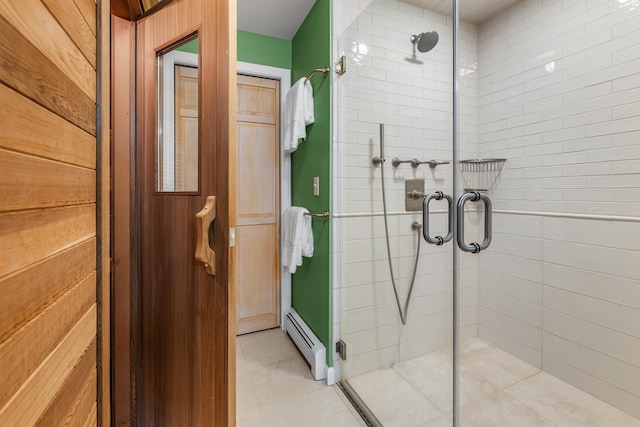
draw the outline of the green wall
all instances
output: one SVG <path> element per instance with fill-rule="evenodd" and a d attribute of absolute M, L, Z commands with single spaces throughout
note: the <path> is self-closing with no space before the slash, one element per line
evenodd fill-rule
<path fill-rule="evenodd" d="M 263 35 L 244 31 L 237 31 L 237 51 L 238 61 L 287 69 L 291 69 L 292 45 L 291 41 Z"/>
<path fill-rule="evenodd" d="M 196 39 L 190 41 L 178 47 L 176 50 L 185 52 L 194 53 L 198 54 L 198 50 L 199 44 L 197 37 Z"/>
<path fill-rule="evenodd" d="M 292 43 L 291 41 L 268 36 L 244 31 L 237 31 L 237 51 L 238 61 L 287 69 L 291 69 Z M 193 53 L 198 53 L 198 39 L 195 39 L 177 48 L 176 50 Z"/>
<path fill-rule="evenodd" d="M 305 207 L 311 212 L 331 211 L 331 74 L 325 78 L 321 73 L 316 73 L 311 80 L 314 92 L 315 123 L 307 127 L 307 137 L 292 154 L 292 205 Z M 327 363 L 330 367 L 333 363 L 331 257 L 331 221 L 325 221 L 320 218 L 312 218 L 312 222 L 315 248 L 313 257 L 303 259 L 303 264 L 292 276 L 292 305 L 327 348 Z M 309 74 L 311 70 L 331 65 L 330 0 L 317 0 L 292 41 L 292 83 Z M 313 196 L 313 176 L 320 177 L 320 196 Z"/>
<path fill-rule="evenodd" d="M 307 76 L 311 70 L 331 65 L 330 0 L 317 0 L 292 41 L 280 39 L 244 31 L 238 31 L 238 61 L 270 66 L 292 70 L 292 84 L 300 78 Z M 315 123 L 307 127 L 307 138 L 292 155 L 292 205 L 305 207 L 312 212 L 331 211 L 331 76 L 324 77 L 319 73 L 312 77 L 314 92 Z M 292 276 L 292 305 L 327 348 L 327 366 L 333 365 L 331 258 L 331 223 L 315 217 L 312 221 L 315 248 L 313 258 L 304 258 L 303 263 Z M 320 197 L 313 196 L 313 176 L 320 177 Z"/>

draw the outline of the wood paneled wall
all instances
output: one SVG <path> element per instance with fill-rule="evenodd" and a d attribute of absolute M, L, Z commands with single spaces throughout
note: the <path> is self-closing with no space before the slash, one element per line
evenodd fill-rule
<path fill-rule="evenodd" d="M 102 341 L 98 322 L 108 327 L 108 234 L 108 155 L 101 154 L 98 139 L 104 139 L 108 149 L 108 109 L 96 108 L 108 103 L 108 63 L 98 58 L 100 40 L 108 46 L 109 30 L 101 25 L 97 14 L 109 11 L 93 0 L 2 0 L 0 4 L 0 426 L 96 425 L 109 423 L 109 361 L 102 356 L 109 351 L 108 328 Z M 97 396 L 102 396 L 108 404 L 99 404 Z M 104 72 L 100 80 L 98 66 Z"/>

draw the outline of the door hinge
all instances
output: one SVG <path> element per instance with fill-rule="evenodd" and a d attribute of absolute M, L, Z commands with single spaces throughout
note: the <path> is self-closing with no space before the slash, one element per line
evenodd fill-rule
<path fill-rule="evenodd" d="M 230 227 L 229 232 L 229 246 L 231 247 L 235 247 L 236 241 L 236 231 L 235 227 Z"/>
<path fill-rule="evenodd" d="M 335 350 L 338 354 L 342 360 L 346 360 L 347 356 L 347 347 L 346 343 L 342 340 L 336 342 Z"/>

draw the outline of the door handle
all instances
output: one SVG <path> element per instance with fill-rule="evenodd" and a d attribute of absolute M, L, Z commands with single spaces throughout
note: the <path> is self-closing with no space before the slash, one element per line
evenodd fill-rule
<path fill-rule="evenodd" d="M 474 253 L 478 253 L 482 250 L 486 249 L 491 243 L 492 227 L 492 205 L 491 200 L 486 194 L 475 191 L 464 194 L 458 201 L 457 218 L 457 239 L 458 245 L 462 251 Z M 485 209 L 484 222 L 484 240 L 480 243 L 474 242 L 468 245 L 464 241 L 464 207 L 467 201 L 477 202 L 481 200 L 484 204 Z"/>
<path fill-rule="evenodd" d="M 211 223 L 215 220 L 216 214 L 216 196 L 208 196 L 202 210 L 195 215 L 196 235 L 196 240 L 195 259 L 198 261 L 203 263 L 206 272 L 210 275 L 215 275 L 215 251 L 211 249 L 209 238 L 209 230 Z"/>
<path fill-rule="evenodd" d="M 426 241 L 431 244 L 442 245 L 452 239 L 453 235 L 453 201 L 452 197 L 440 191 L 435 191 L 437 192 L 427 194 L 423 202 L 423 236 Z M 429 204 L 432 199 L 438 200 L 442 200 L 443 198 L 447 200 L 448 204 L 448 232 L 446 236 L 439 236 L 431 237 L 429 231 Z"/>

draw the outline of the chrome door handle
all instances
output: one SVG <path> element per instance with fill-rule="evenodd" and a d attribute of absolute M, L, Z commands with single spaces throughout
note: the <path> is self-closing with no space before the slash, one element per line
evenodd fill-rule
<path fill-rule="evenodd" d="M 452 239 L 453 235 L 453 201 L 452 197 L 440 191 L 435 191 L 437 192 L 427 194 L 423 202 L 423 236 L 426 241 L 431 244 L 442 245 Z M 429 231 L 429 204 L 432 199 L 438 200 L 442 200 L 443 198 L 447 200 L 448 204 L 448 232 L 446 236 L 439 236 L 431 237 Z"/>
<path fill-rule="evenodd" d="M 491 242 L 492 228 L 492 205 L 491 200 L 486 194 L 475 191 L 464 194 L 458 201 L 457 216 L 457 239 L 458 245 L 462 251 L 474 253 L 478 253 L 482 250 L 487 249 Z M 484 240 L 480 243 L 474 242 L 468 245 L 464 241 L 464 207 L 467 201 L 477 202 L 481 200 L 484 204 L 485 208 L 484 229 Z"/>

